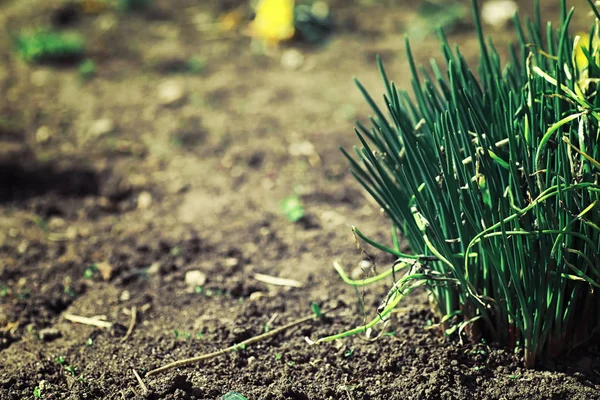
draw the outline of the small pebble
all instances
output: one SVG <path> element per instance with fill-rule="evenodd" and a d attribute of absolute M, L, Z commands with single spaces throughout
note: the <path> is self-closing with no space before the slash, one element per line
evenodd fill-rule
<path fill-rule="evenodd" d="M 296 49 L 287 49 L 282 53 L 281 60 L 281 64 L 283 68 L 290 70 L 296 70 L 300 68 L 304 63 L 305 56 L 301 52 Z"/>
<path fill-rule="evenodd" d="M 516 2 L 511 0 L 492 0 L 484 3 L 481 10 L 482 20 L 487 24 L 497 28 L 502 28 L 506 26 L 518 9 Z"/>
<path fill-rule="evenodd" d="M 37 142 L 40 143 L 45 143 L 49 141 L 53 135 L 49 127 L 44 125 L 37 129 L 35 136 Z"/>
<path fill-rule="evenodd" d="M 355 280 L 365 279 L 366 278 L 370 275 L 373 265 L 369 260 L 362 260 L 352 271 L 350 275 L 351 278 Z"/>
<path fill-rule="evenodd" d="M 291 156 L 310 156 L 316 153 L 315 147 L 311 142 L 307 141 L 302 141 L 304 142 L 293 143 L 289 146 L 288 151 Z"/>
<path fill-rule="evenodd" d="M 111 279 L 114 268 L 113 267 L 110 263 L 106 262 L 102 262 L 95 264 L 102 277 L 104 281 L 107 281 Z"/>
<path fill-rule="evenodd" d="M 111 119 L 107 118 L 102 118 L 92 122 L 88 134 L 92 137 L 100 137 L 112 133 L 115 129 L 114 123 Z"/>
<path fill-rule="evenodd" d="M 150 206 L 152 202 L 152 197 L 150 193 L 146 191 L 144 191 L 139 194 L 137 201 L 137 208 L 140 209 L 148 209 Z"/>
<path fill-rule="evenodd" d="M 161 104 L 165 106 L 173 106 L 178 105 L 184 101 L 186 96 L 185 90 L 182 84 L 178 83 L 179 82 L 169 80 L 161 83 L 158 87 L 158 99 Z"/>
<path fill-rule="evenodd" d="M 238 266 L 239 264 L 239 260 L 236 258 L 226 258 L 223 263 L 225 267 L 229 268 L 233 268 Z"/>
<path fill-rule="evenodd" d="M 161 264 L 158 262 L 153 262 L 155 263 L 151 264 L 147 271 L 147 274 L 151 276 L 151 275 L 155 275 L 159 273 L 160 271 Z"/>
<path fill-rule="evenodd" d="M 197 287 L 205 285 L 207 280 L 206 275 L 202 272 L 198 270 L 191 270 L 186 272 L 185 277 L 185 281 L 188 291 L 194 291 Z"/>
<path fill-rule="evenodd" d="M 121 294 L 119 299 L 121 300 L 119 301 L 125 302 L 130 300 L 131 296 L 130 292 L 128 290 L 124 290 Z"/>

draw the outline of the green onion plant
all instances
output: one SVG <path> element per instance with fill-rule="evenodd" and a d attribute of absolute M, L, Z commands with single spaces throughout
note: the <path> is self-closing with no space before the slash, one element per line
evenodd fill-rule
<path fill-rule="evenodd" d="M 353 155 L 342 149 L 350 162 L 351 172 L 391 219 L 393 246 L 375 242 L 353 227 L 355 234 L 374 247 L 398 257 L 392 269 L 372 278 L 357 281 L 349 278 L 339 264 L 334 265 L 346 282 L 359 287 L 392 276 L 395 282 L 373 320 L 360 327 L 319 340 L 327 341 L 364 331 L 385 320 L 404 297 L 413 290 L 425 286 L 438 313 L 440 327 L 447 336 L 456 333 L 472 340 L 487 339 L 524 351 L 525 366 L 532 367 L 542 358 L 558 356 L 589 340 L 600 327 L 600 98 L 597 94 L 600 80 L 600 15 L 592 0 L 588 0 L 595 17 L 588 37 L 573 36 L 568 29 L 575 10 L 567 10 L 566 0 L 562 1 L 560 25 L 541 24 L 539 0 L 535 0 L 534 17 L 523 22 L 515 14 L 516 42 L 508 47 L 509 60 L 503 65 L 491 41 L 484 38 L 476 0 L 471 0 L 481 53 L 477 70 L 472 69 L 458 47 L 451 47 L 443 33 L 439 32 L 443 62 L 431 61 L 431 70 L 416 66 L 407 38 L 406 51 L 412 77 L 412 94 L 396 87 L 378 60 L 386 91 L 383 100 L 386 108 L 380 108 L 361 84 L 356 83 L 374 112 L 368 126 L 358 123 L 355 130 L 361 145 Z M 411 254 L 400 252 L 399 235 L 407 239 Z"/>

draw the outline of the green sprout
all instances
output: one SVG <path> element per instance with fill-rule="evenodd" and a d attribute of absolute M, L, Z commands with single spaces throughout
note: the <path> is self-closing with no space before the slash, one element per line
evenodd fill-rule
<path fill-rule="evenodd" d="M 344 357 L 349 358 L 354 353 L 355 349 L 356 348 L 352 347 L 351 348 L 345 351 L 344 353 Z"/>
<path fill-rule="evenodd" d="M 71 365 L 67 365 L 66 367 L 65 365 L 65 370 L 69 372 L 72 377 L 76 376 L 76 368 Z"/>
<path fill-rule="evenodd" d="M 39 386 L 37 386 L 34 388 L 33 395 L 35 398 L 41 398 L 42 396 L 42 392 Z"/>
<path fill-rule="evenodd" d="M 74 298 L 77 297 L 77 292 L 69 285 L 68 285 L 64 287 L 64 293 Z"/>
<path fill-rule="evenodd" d="M 8 287 L 5 283 L 0 283 L 0 297 L 7 297 L 10 292 L 9 288 Z"/>
<path fill-rule="evenodd" d="M 56 362 L 60 365 L 64 365 L 66 362 L 65 358 L 62 356 L 58 356 Z"/>
<path fill-rule="evenodd" d="M 91 337 L 86 340 L 86 345 L 89 347 L 93 346 L 93 340 Z"/>
<path fill-rule="evenodd" d="M 94 276 L 97 271 L 98 273 L 98 269 L 96 265 L 97 264 L 94 264 L 88 268 L 85 269 L 83 275 L 85 279 L 92 279 Z"/>
<path fill-rule="evenodd" d="M 588 40 L 579 40 L 568 32 L 574 10 L 567 11 L 566 0 L 561 0 L 561 19 L 558 28 L 541 22 L 540 1 L 535 0 L 535 16 L 523 26 L 517 14 L 514 19 L 518 41 L 509 47 L 510 60 L 504 63 L 490 41 L 484 38 L 476 0 L 472 0 L 480 58 L 476 74 L 458 48 L 451 46 L 440 29 L 443 66 L 432 60 L 430 71 L 417 67 L 407 38 L 405 47 L 412 76 L 413 94 L 396 88 L 379 60 L 379 69 L 385 83 L 385 114 L 360 83 L 356 83 L 374 112 L 370 128 L 358 122 L 356 132 L 361 144 L 353 156 L 344 150 L 354 176 L 380 205 L 392 222 L 392 247 L 375 241 L 353 227 L 355 235 L 370 245 L 398 258 L 388 271 L 365 280 L 351 280 L 339 264 L 334 265 L 345 282 L 358 287 L 392 276 L 396 280 L 373 320 L 357 328 L 319 340 L 327 341 L 366 331 L 387 318 L 404 297 L 417 288 L 425 287 L 436 306 L 438 326 L 447 336 L 456 334 L 476 342 L 482 338 L 524 351 L 525 366 L 533 367 L 539 359 L 559 356 L 589 339 L 600 327 L 600 297 L 593 293 L 600 285 L 600 96 L 596 96 L 600 74 L 600 14 L 592 0 L 588 1 L 597 19 L 591 28 Z M 398 237 L 401 233 L 412 249 L 410 254 L 401 252 Z"/>
<path fill-rule="evenodd" d="M 302 203 L 299 197 L 295 195 L 288 197 L 282 201 L 281 206 L 282 211 L 289 221 L 293 223 L 297 222 L 303 218 L 305 214 L 304 213 L 304 208 Z"/>
<path fill-rule="evenodd" d="M 315 316 L 315 318 L 321 318 L 322 316 L 321 308 L 317 302 L 312 302 L 311 307 L 311 309 Z"/>
<path fill-rule="evenodd" d="M 89 59 L 86 59 L 80 63 L 78 69 L 78 73 L 81 79 L 85 81 L 89 80 L 95 76 L 97 72 L 97 68 L 96 64 L 93 60 Z"/>
<path fill-rule="evenodd" d="M 78 59 L 83 55 L 85 48 L 84 41 L 81 36 L 75 33 L 66 33 L 47 30 L 39 30 L 32 33 L 23 33 L 16 38 L 16 49 L 19 55 L 26 61 L 32 63 L 57 62 L 66 62 Z"/>
<path fill-rule="evenodd" d="M 277 353 L 275 354 L 275 358 L 277 361 L 281 360 L 282 356 L 282 354 L 281 353 Z"/>

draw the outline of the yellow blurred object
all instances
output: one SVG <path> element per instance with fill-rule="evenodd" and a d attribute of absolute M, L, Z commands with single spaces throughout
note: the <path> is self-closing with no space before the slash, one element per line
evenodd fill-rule
<path fill-rule="evenodd" d="M 590 76 L 589 60 L 584 52 L 584 48 L 588 52 L 591 58 L 595 63 L 596 65 L 600 65 L 600 36 L 596 33 L 590 42 L 590 35 L 586 33 L 579 33 L 575 38 L 573 53 L 573 61 L 576 65 L 579 75 L 579 88 L 584 94 L 592 81 L 598 81 L 590 78 L 599 78 Z M 598 32 L 598 26 L 596 32 Z"/>
<path fill-rule="evenodd" d="M 295 31 L 294 26 L 294 0 L 261 0 L 256 7 L 256 16 L 250 27 L 250 35 L 269 44 L 276 44 L 281 41 L 289 39 L 293 36 Z"/>
<path fill-rule="evenodd" d="M 574 57 L 576 64 L 580 72 L 582 72 L 587 69 L 588 64 L 588 60 L 583 50 L 584 48 L 589 51 L 589 42 L 590 38 L 589 34 L 585 33 L 578 33 L 576 39 L 574 51 L 575 54 Z"/>

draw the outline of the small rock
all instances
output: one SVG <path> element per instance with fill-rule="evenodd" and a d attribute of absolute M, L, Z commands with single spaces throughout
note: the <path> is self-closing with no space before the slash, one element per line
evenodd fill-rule
<path fill-rule="evenodd" d="M 359 280 L 368 277 L 373 267 L 373 263 L 368 260 L 362 260 L 352 271 L 350 275 L 350 277 L 354 280 Z"/>
<path fill-rule="evenodd" d="M 125 302 L 130 300 L 131 296 L 130 292 L 128 290 L 124 290 L 121 294 L 119 298 L 120 301 Z"/>
<path fill-rule="evenodd" d="M 151 276 L 151 275 L 155 275 L 159 273 L 160 271 L 161 264 L 158 262 L 153 262 L 155 263 L 151 264 L 147 271 L 147 274 Z"/>
<path fill-rule="evenodd" d="M 56 230 L 65 228 L 67 224 L 65 220 L 62 218 L 55 216 L 53 216 L 48 219 L 47 225 L 48 229 L 52 230 Z"/>
<path fill-rule="evenodd" d="M 112 265 L 107 262 L 101 262 L 96 264 L 96 267 L 100 273 L 104 281 L 108 281 L 111 279 L 114 269 Z"/>
<path fill-rule="evenodd" d="M 497 28 L 501 28 L 507 25 L 507 24 L 512 18 L 515 13 L 518 9 L 516 2 L 512 0 L 492 0 L 484 3 L 481 10 L 482 20 L 487 24 Z"/>
<path fill-rule="evenodd" d="M 232 258 L 226 258 L 223 263 L 224 266 L 228 268 L 233 268 L 238 266 L 239 264 L 239 260 L 236 258 L 230 257 Z"/>
<path fill-rule="evenodd" d="M 197 287 L 202 286 L 206 283 L 207 279 L 205 274 L 198 270 L 191 270 L 186 272 L 185 277 L 185 281 L 188 291 L 194 291 Z"/>
<path fill-rule="evenodd" d="M 256 361 L 256 357 L 254 356 L 249 356 L 247 360 L 247 364 L 249 365 L 255 362 Z"/>
<path fill-rule="evenodd" d="M 283 68 L 290 70 L 296 70 L 300 68 L 304 63 L 305 56 L 301 52 L 296 49 L 287 49 L 282 53 L 281 60 L 281 64 Z"/>
<path fill-rule="evenodd" d="M 108 118 L 102 118 L 93 122 L 88 132 L 89 136 L 94 137 L 100 137 L 113 132 L 115 128 L 114 122 Z"/>
<path fill-rule="evenodd" d="M 46 328 L 39 331 L 39 338 L 43 341 L 49 342 L 54 340 L 62 336 L 61 332 L 58 329 L 54 328 Z"/>
<path fill-rule="evenodd" d="M 173 106 L 178 105 L 184 101 L 186 96 L 185 90 L 182 84 L 178 82 L 169 80 L 161 83 L 158 87 L 158 99 L 160 103 L 165 106 Z"/>
<path fill-rule="evenodd" d="M 49 141 L 53 135 L 49 127 L 45 125 L 43 125 L 37 129 L 35 136 L 37 142 L 40 143 L 45 143 Z"/>
<path fill-rule="evenodd" d="M 150 193 L 146 191 L 144 191 L 139 194 L 137 201 L 137 208 L 140 209 L 148 209 L 150 206 L 152 202 L 152 197 Z"/>
<path fill-rule="evenodd" d="M 302 141 L 304 142 L 293 143 L 289 146 L 288 151 L 290 155 L 295 156 L 311 156 L 315 154 L 315 146 L 311 142 L 307 141 Z"/>

